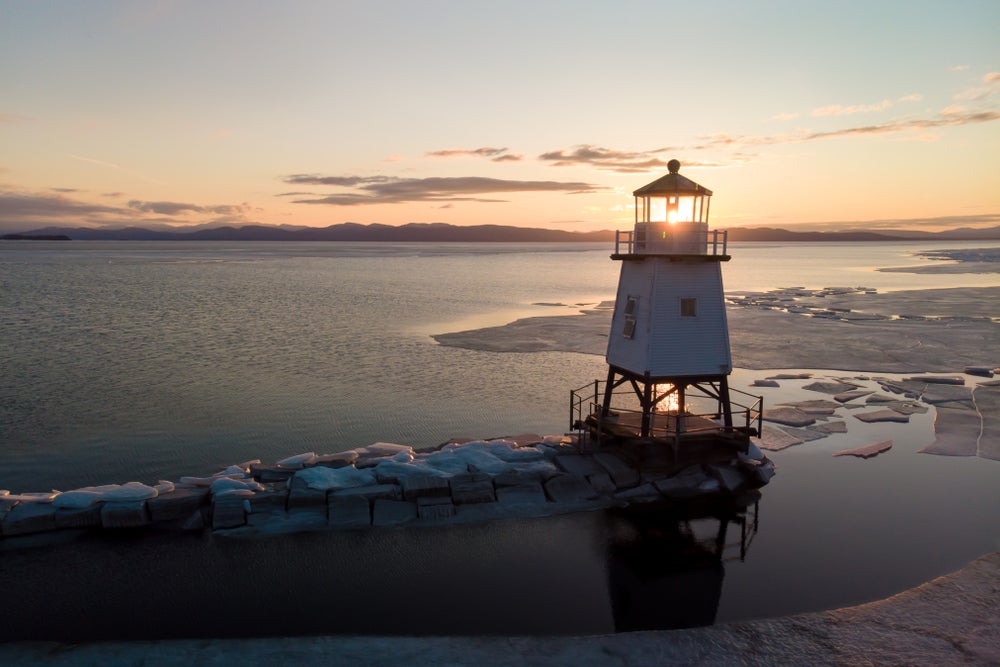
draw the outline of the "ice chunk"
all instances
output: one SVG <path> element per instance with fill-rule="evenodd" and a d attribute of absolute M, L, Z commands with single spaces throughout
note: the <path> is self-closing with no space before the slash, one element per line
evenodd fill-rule
<path fill-rule="evenodd" d="M 174 491 L 176 485 L 171 481 L 163 480 L 159 480 L 157 484 L 153 487 L 157 490 L 158 494 L 168 493 Z"/>
<path fill-rule="evenodd" d="M 787 407 L 778 407 L 780 408 L 764 409 L 762 418 L 766 421 L 792 426 L 806 426 L 815 423 L 815 418 L 807 413 L 797 408 Z"/>
<path fill-rule="evenodd" d="M 155 488 L 139 482 L 128 482 L 116 488 L 108 488 L 102 494 L 105 501 L 130 502 L 145 500 L 159 495 Z M 116 485 L 109 485 L 112 487 Z"/>
<path fill-rule="evenodd" d="M 213 495 L 217 495 L 232 490 L 247 490 L 253 492 L 262 491 L 266 488 L 261 484 L 251 479 L 241 480 L 226 478 L 218 478 L 211 484 L 210 488 Z"/>
<path fill-rule="evenodd" d="M 312 465 L 315 461 L 317 455 L 313 452 L 308 452 L 288 457 L 278 461 L 275 463 L 280 467 L 295 469 L 300 469 L 306 466 Z"/>
<path fill-rule="evenodd" d="M 80 509 L 88 507 L 102 500 L 102 495 L 100 491 L 96 490 L 99 487 L 86 487 L 65 492 L 55 497 L 52 501 L 53 506 L 60 508 Z"/>
<path fill-rule="evenodd" d="M 248 499 L 254 497 L 254 491 L 247 488 L 229 488 L 217 492 L 213 491 L 213 498 L 230 497 L 239 497 Z"/>
<path fill-rule="evenodd" d="M 377 442 L 366 447 L 367 453 L 377 456 L 393 456 L 401 452 L 406 452 L 413 453 L 412 447 L 395 443 L 381 442 Z"/>
<path fill-rule="evenodd" d="M 247 469 L 240 466 L 232 465 L 221 471 L 217 473 L 213 477 L 236 476 L 245 476 L 247 473 Z"/>
<path fill-rule="evenodd" d="M 358 469 L 352 466 L 339 468 L 317 467 L 307 468 L 296 473 L 293 479 L 298 481 L 309 488 L 320 490 L 332 490 L 356 487 L 375 484 L 377 480 L 373 468 Z"/>
<path fill-rule="evenodd" d="M 452 475 L 464 474 L 469 471 L 467 461 L 455 453 L 454 449 L 443 450 L 429 454 L 422 460 L 427 464 Z"/>
<path fill-rule="evenodd" d="M 412 450 L 408 451 L 401 451 L 391 457 L 392 461 L 403 463 L 408 463 L 414 461 L 414 454 Z"/>
<path fill-rule="evenodd" d="M 846 456 L 854 456 L 862 458 L 870 458 L 890 449 L 893 444 L 893 440 L 884 440 L 864 446 L 856 448 L 843 450 L 834 453 L 833 457 Z"/>
<path fill-rule="evenodd" d="M 527 446 L 519 447 L 515 444 L 508 441 L 492 441 L 487 444 L 487 450 L 499 459 L 508 463 L 538 461 L 543 459 L 544 455 L 537 447 L 531 446 Z"/>

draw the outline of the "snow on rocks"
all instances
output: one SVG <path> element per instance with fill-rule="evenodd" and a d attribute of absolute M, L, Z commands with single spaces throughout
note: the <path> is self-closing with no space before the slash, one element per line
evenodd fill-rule
<path fill-rule="evenodd" d="M 22 494 L 0 493 L 0 539 L 62 528 L 132 530 L 148 526 L 187 530 L 210 530 L 230 536 L 262 536 L 314 530 L 351 530 L 409 525 L 432 525 L 548 515 L 655 501 L 676 502 L 680 499 L 734 493 L 763 485 L 774 472 L 773 464 L 756 445 L 725 463 L 674 470 L 642 471 L 622 455 L 609 450 L 584 451 L 572 436 L 524 436 L 450 443 L 432 450 L 416 451 L 407 445 L 380 443 L 335 455 L 298 454 L 272 464 L 250 461 L 228 467 L 208 477 L 185 476 L 177 482 L 161 481 L 152 487 L 139 482 L 81 488 L 64 493 Z"/>

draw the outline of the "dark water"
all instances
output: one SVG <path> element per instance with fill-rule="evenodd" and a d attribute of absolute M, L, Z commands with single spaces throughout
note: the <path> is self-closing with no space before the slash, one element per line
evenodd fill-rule
<path fill-rule="evenodd" d="M 437 346 L 429 334 L 505 323 L 520 316 L 565 313 L 613 297 L 618 269 L 603 246 L 142 243 L 0 243 L 0 488 L 15 492 L 204 475 L 246 459 L 274 460 L 304 451 L 327 453 L 387 440 L 425 448 L 456 436 L 481 437 L 525 432 L 562 433 L 567 427 L 569 390 L 605 374 L 603 358 L 567 353 L 493 354 Z M 726 518 L 627 515 L 606 512 L 455 528 L 290 536 L 251 542 L 173 534 L 106 537 L 0 552 L 2 608 L 16 611 L 0 637 L 65 638 L 252 635 L 327 632 L 426 634 L 467 633 L 585 633 L 737 620 L 834 607 L 884 597 L 959 567 L 985 552 L 1000 549 L 1000 463 L 917 454 L 932 439 L 930 415 L 916 417 L 889 454 L 865 461 L 832 457 L 823 440 L 777 453 L 778 475 L 763 491 L 745 561 L 734 544 L 719 555 L 710 548 L 725 523 L 727 543 L 742 529 Z M 873 272 L 871 267 L 917 263 L 906 255 L 929 245 L 733 247 L 734 260 L 723 269 L 729 291 L 786 286 L 866 285 L 883 289 L 995 284 L 995 276 L 920 276 Z M 885 437 L 878 426 L 853 428 L 862 436 Z M 733 387 L 749 382 L 738 371 Z"/>

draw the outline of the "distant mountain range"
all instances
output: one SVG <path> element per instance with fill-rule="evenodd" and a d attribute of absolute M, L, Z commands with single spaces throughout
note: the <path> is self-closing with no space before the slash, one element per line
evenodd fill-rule
<path fill-rule="evenodd" d="M 459 226 L 442 223 L 413 223 L 397 226 L 374 224 L 343 223 L 321 228 L 255 225 L 232 227 L 201 228 L 186 231 L 182 228 L 166 228 L 150 229 L 138 227 L 117 228 L 51 227 L 0 237 L 9 240 L 36 238 L 67 238 L 77 240 L 127 240 L 144 241 L 193 240 L 216 241 L 320 241 L 375 242 L 608 242 L 614 241 L 614 232 L 610 230 L 584 232 L 496 225 Z M 837 242 L 920 240 L 1000 240 L 1000 226 L 983 229 L 962 228 L 939 232 L 899 230 L 827 232 L 799 232 L 776 228 L 728 228 L 728 241 L 733 242 Z"/>

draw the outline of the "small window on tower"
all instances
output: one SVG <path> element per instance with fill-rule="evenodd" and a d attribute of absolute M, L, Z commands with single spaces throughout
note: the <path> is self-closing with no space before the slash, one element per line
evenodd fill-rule
<path fill-rule="evenodd" d="M 680 303 L 680 313 L 681 317 L 696 317 L 697 313 L 697 298 L 681 298 Z"/>
<path fill-rule="evenodd" d="M 636 320 L 631 317 L 627 317 L 625 321 L 623 332 L 623 336 L 626 338 L 631 339 L 634 337 L 634 333 L 636 324 Z"/>
<path fill-rule="evenodd" d="M 624 314 L 628 315 L 632 315 L 634 313 L 638 298 L 637 296 L 633 296 L 629 295 L 627 299 L 624 309 Z"/>

